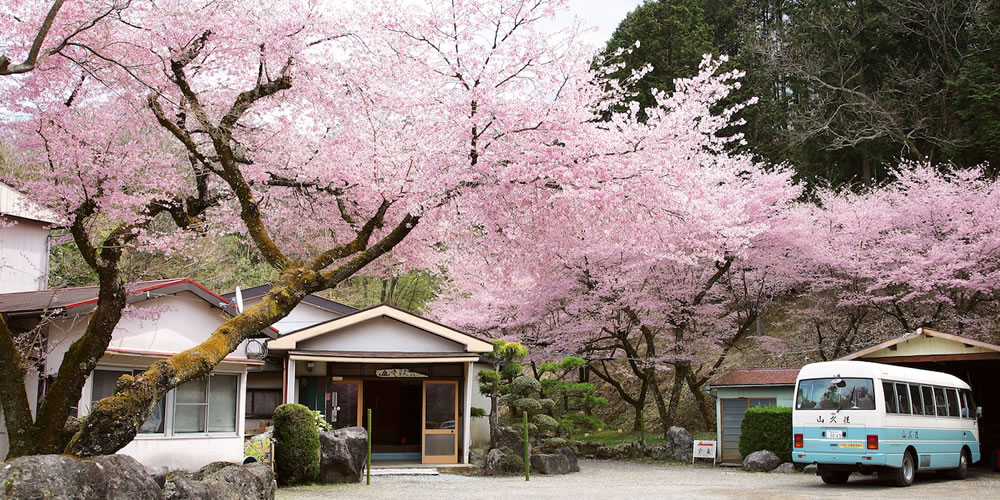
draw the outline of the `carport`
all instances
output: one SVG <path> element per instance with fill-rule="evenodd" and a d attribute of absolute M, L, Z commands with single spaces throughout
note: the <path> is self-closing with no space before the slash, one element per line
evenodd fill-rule
<path fill-rule="evenodd" d="M 981 450 L 983 459 L 979 464 L 997 468 L 1000 455 L 1000 392 L 996 388 L 996 378 L 1000 371 L 1000 346 L 925 328 L 921 328 L 913 332 L 854 353 L 839 359 L 846 360 L 858 360 L 899 365 L 948 373 L 957 376 L 970 384 L 977 404 L 982 408 L 982 417 L 979 421 Z"/>

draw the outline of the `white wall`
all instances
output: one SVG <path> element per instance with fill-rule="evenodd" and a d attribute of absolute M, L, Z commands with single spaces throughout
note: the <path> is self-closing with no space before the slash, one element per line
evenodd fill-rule
<path fill-rule="evenodd" d="M 191 292 L 183 292 L 173 296 L 165 296 L 133 304 L 136 311 L 125 313 L 115 329 L 108 350 L 142 351 L 171 354 L 193 347 L 205 340 L 227 318 L 220 309 L 213 307 Z M 53 320 L 49 327 L 49 356 L 46 369 L 50 374 L 58 371 L 59 362 L 73 341 L 85 331 L 90 315 Z M 246 359 L 245 342 L 226 358 Z"/>
<path fill-rule="evenodd" d="M 490 410 L 491 403 L 489 398 L 480 393 L 478 383 L 478 374 L 484 370 L 491 370 L 492 366 L 487 363 L 475 363 L 473 367 L 473 379 L 469 382 L 473 385 L 472 390 L 472 407 L 482 408 L 488 415 Z M 481 448 L 488 447 L 490 440 L 489 422 L 488 417 L 474 418 L 471 419 L 471 439 L 473 448 Z"/>
<path fill-rule="evenodd" d="M 3 223 L 0 223 L 0 293 L 7 293 L 39 290 L 45 288 L 48 269 L 48 232 L 43 223 L 22 219 L 5 218 Z M 5 226 L 4 224 L 12 221 L 16 223 L 12 226 Z"/>
<path fill-rule="evenodd" d="M 465 352 L 465 346 L 425 331 L 386 317 L 378 317 L 303 341 L 298 342 L 296 349 L 307 350 L 373 351 L 400 352 Z"/>
<path fill-rule="evenodd" d="M 195 471 L 213 461 L 241 462 L 244 456 L 244 438 L 242 434 L 234 437 L 201 436 L 201 437 L 138 438 L 118 452 L 131 456 L 144 465 L 156 468 L 164 467 L 189 471 Z"/>
<path fill-rule="evenodd" d="M 340 317 L 342 315 L 319 308 L 305 302 L 300 302 L 288 315 L 272 325 L 281 334 L 287 333 Z M 244 307 L 248 307 L 258 304 L 262 298 L 258 297 L 244 301 Z"/>

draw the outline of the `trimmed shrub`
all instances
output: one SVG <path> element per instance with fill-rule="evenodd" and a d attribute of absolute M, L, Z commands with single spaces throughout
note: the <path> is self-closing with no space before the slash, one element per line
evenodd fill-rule
<path fill-rule="evenodd" d="M 513 379 L 511 386 L 511 392 L 520 396 L 525 396 L 538 394 L 541 389 L 541 384 L 535 379 L 526 375 L 522 375 Z"/>
<path fill-rule="evenodd" d="M 501 470 L 507 474 L 524 474 L 524 459 L 520 455 L 514 454 L 505 454 L 501 462 Z"/>
<path fill-rule="evenodd" d="M 319 471 L 320 461 L 320 445 L 319 436 L 313 412 L 302 404 L 285 404 L 277 407 L 273 415 L 275 448 L 275 464 L 278 483 L 284 485 L 304 483 L 314 480 Z"/>
<path fill-rule="evenodd" d="M 552 417 L 548 415 L 542 414 L 538 414 L 532 417 L 532 422 L 543 432 L 550 432 L 554 430 L 559 426 L 559 422 Z"/>
<path fill-rule="evenodd" d="M 520 398 L 513 402 L 513 406 L 520 412 L 526 412 L 530 415 L 534 415 L 542 410 L 542 404 L 538 400 L 529 398 Z"/>
<path fill-rule="evenodd" d="M 739 447 L 740 452 L 744 457 L 756 451 L 765 450 L 773 452 L 784 462 L 791 462 L 792 448 L 792 408 L 786 407 L 754 407 L 747 410 L 741 425 L 741 433 Z"/>

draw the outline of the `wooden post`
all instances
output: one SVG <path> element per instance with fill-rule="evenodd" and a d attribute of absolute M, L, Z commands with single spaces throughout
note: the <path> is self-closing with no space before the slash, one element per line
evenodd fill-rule
<path fill-rule="evenodd" d="M 523 412 L 524 434 L 524 455 L 525 473 L 525 477 L 526 481 L 530 481 L 530 448 L 529 441 L 528 418 L 527 411 Z"/>
<path fill-rule="evenodd" d="M 366 484 L 369 485 L 371 484 L 371 471 L 372 427 L 372 412 L 371 407 L 367 409 L 368 426 L 367 433 L 368 433 L 367 440 L 367 451 L 366 474 Z"/>

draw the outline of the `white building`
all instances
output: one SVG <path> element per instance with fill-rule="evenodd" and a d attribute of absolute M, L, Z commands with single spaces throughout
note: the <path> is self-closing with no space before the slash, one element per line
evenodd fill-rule
<path fill-rule="evenodd" d="M 0 183 L 0 293 L 40 290 L 46 288 L 48 272 L 48 249 L 49 227 L 56 218 L 55 214 L 34 204 L 23 195 L 6 184 Z"/>
<path fill-rule="evenodd" d="M 194 470 L 216 460 L 237 461 L 243 459 L 247 369 L 264 363 L 247 355 L 247 344 L 261 342 L 250 339 L 242 344 L 212 371 L 210 376 L 180 385 L 165 396 L 135 439 L 119 452 L 132 456 L 145 465 Z M 84 386 L 77 410 L 79 416 L 85 416 L 93 402 L 111 394 L 120 375 L 139 373 L 154 362 L 200 344 L 236 310 L 229 302 L 189 279 L 175 279 L 134 283 L 129 289 L 130 308 L 117 325 L 108 348 Z M 28 393 L 33 412 L 46 384 L 56 373 L 66 350 L 83 332 L 97 301 L 97 286 L 0 294 L 0 308 L 13 332 L 38 331 L 44 335 L 47 355 L 40 367 L 41 376 L 29 376 Z M 8 453 L 6 435 L 0 422 L 0 460 Z M 260 337 L 275 336 L 275 332 L 268 328 Z"/>

